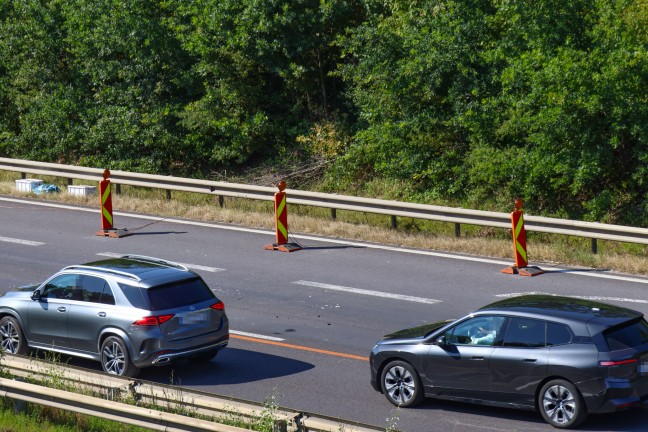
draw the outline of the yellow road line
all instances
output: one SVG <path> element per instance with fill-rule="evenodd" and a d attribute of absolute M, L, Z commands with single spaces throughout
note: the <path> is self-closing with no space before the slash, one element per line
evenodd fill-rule
<path fill-rule="evenodd" d="M 245 336 L 230 334 L 230 338 L 271 345 L 300 350 L 318 353 L 328 355 L 363 361 L 368 361 L 367 357 L 358 356 L 339 352 L 308 347 L 280 342 L 272 341 L 256 338 Z"/>

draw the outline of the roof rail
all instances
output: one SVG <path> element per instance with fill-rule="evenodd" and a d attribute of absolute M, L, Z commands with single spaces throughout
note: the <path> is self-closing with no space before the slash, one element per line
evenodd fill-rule
<path fill-rule="evenodd" d="M 71 270 L 76 269 L 85 270 L 89 270 L 118 275 L 131 279 L 138 280 L 136 281 L 141 281 L 142 279 L 136 275 L 131 273 L 126 272 L 112 269 L 103 267 L 83 265 L 69 265 L 61 270 Z"/>
<path fill-rule="evenodd" d="M 124 259 L 131 259 L 148 262 L 160 264 L 175 268 L 180 269 L 184 271 L 190 271 L 187 267 L 179 263 L 158 258 L 140 255 L 134 254 L 128 254 L 118 257 Z"/>

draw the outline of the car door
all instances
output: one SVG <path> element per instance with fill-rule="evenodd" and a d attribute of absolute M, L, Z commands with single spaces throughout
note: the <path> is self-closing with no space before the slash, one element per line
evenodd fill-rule
<path fill-rule="evenodd" d="M 490 373 L 489 364 L 491 355 L 495 349 L 494 344 L 499 340 L 500 330 L 505 318 L 497 316 L 479 316 L 470 318 L 459 323 L 446 331 L 442 336 L 443 343 L 432 345 L 427 356 L 425 366 L 425 373 L 428 392 L 442 396 L 480 399 L 485 397 L 490 387 Z M 479 329 L 483 330 L 487 328 L 490 333 L 488 337 L 480 334 Z"/>
<path fill-rule="evenodd" d="M 102 278 L 83 274 L 80 278 L 81 282 L 82 296 L 76 300 L 70 302 L 70 310 L 68 316 L 68 338 L 70 347 L 78 351 L 94 354 L 98 352 L 98 338 L 101 331 L 108 323 L 114 306 L 114 298 L 109 283 Z"/>
<path fill-rule="evenodd" d="M 68 348 L 67 327 L 70 302 L 67 297 L 79 284 L 79 274 L 63 274 L 54 277 L 40 288 L 40 299 L 29 304 L 28 321 L 25 329 L 31 342 L 42 346 L 49 346 L 63 348 Z"/>
<path fill-rule="evenodd" d="M 509 403 L 526 407 L 533 407 L 535 403 L 535 395 L 538 385 L 547 375 L 549 355 L 549 349 L 546 342 L 547 323 L 542 320 L 519 317 L 511 317 L 507 325 L 501 345 L 494 350 L 491 356 L 490 366 L 492 375 L 491 388 L 493 400 Z"/>

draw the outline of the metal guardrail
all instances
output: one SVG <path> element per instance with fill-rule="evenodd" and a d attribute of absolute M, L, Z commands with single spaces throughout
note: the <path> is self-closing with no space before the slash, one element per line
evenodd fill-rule
<path fill-rule="evenodd" d="M 459 235 L 461 224 L 511 229 L 511 218 L 509 213 L 494 212 L 374 199 L 287 189 L 287 203 L 331 209 L 333 218 L 337 209 L 378 214 L 392 216 L 392 226 L 396 227 L 396 217 L 404 217 L 448 222 L 456 225 L 455 232 Z M 272 201 L 276 188 L 241 184 L 117 171 L 111 171 L 111 183 L 152 188 L 210 194 L 219 197 L 224 196 L 258 200 Z M 592 250 L 596 253 L 596 239 L 633 243 L 648 244 L 648 229 L 626 226 L 525 215 L 525 230 L 531 231 L 588 238 L 592 238 Z M 5 158 L 0 158 L 0 170 L 51 176 L 73 179 L 83 179 L 98 182 L 102 180 L 103 169 L 99 169 Z"/>
<path fill-rule="evenodd" d="M 243 432 L 251 429 L 231 426 L 219 423 L 219 419 L 237 420 L 251 424 L 263 416 L 270 416 L 274 424 L 274 432 L 378 432 L 386 429 L 370 425 L 277 407 L 268 407 L 258 403 L 220 396 L 176 386 L 165 385 L 142 381 L 25 357 L 6 354 L 0 360 L 3 370 L 19 380 L 0 378 L 0 396 L 56 408 L 157 430 L 171 431 L 216 432 Z M 79 393 L 25 382 L 30 379 L 36 382 L 63 384 L 67 387 L 90 392 L 101 397 L 85 395 L 81 398 Z M 120 402 L 128 399 L 137 401 L 137 405 Z"/>

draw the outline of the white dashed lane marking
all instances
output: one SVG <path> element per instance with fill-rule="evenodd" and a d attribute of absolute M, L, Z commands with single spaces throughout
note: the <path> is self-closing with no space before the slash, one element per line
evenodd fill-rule
<path fill-rule="evenodd" d="M 0 241 L 25 245 L 32 246 L 38 246 L 45 245 L 45 243 L 41 242 L 19 239 L 4 237 L 0 237 Z"/>
<path fill-rule="evenodd" d="M 371 296 L 383 298 L 393 299 L 414 302 L 428 304 L 433 304 L 440 303 L 441 300 L 396 294 L 378 291 L 361 289 L 349 287 L 333 285 L 323 283 L 300 280 L 291 283 L 299 285 L 331 290 Z"/>

